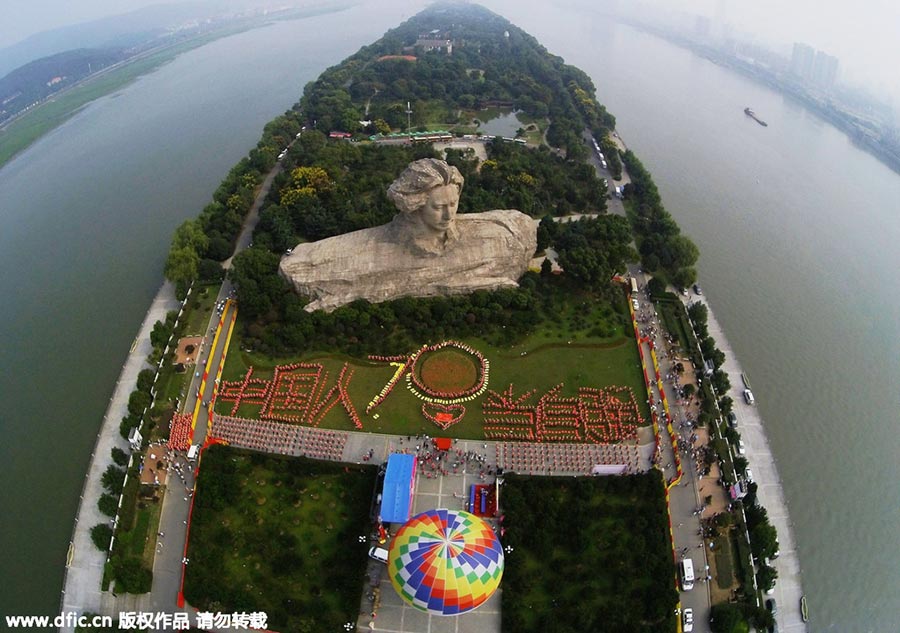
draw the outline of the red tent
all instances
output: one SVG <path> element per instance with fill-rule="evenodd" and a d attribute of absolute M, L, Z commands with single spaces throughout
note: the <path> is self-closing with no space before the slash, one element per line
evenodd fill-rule
<path fill-rule="evenodd" d="M 435 444 L 437 449 L 444 451 L 450 450 L 452 443 L 452 438 L 445 438 L 435 438 Z"/>

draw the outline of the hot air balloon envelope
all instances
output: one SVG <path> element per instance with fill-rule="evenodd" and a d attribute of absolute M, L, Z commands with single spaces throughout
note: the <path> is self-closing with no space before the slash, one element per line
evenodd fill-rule
<path fill-rule="evenodd" d="M 484 520 L 468 512 L 443 509 L 435 509 L 416 515 L 400 528 L 390 546 L 388 564 L 391 583 L 400 596 L 412 606 L 437 615 L 458 615 L 474 609 L 485 602 L 498 587 L 502 576 L 504 560 L 501 544 L 491 528 Z"/>

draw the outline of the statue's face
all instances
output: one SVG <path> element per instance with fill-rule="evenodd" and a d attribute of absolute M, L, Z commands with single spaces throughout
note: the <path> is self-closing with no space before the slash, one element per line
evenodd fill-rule
<path fill-rule="evenodd" d="M 432 230 L 438 232 L 445 232 L 450 229 L 453 224 L 458 207 L 459 197 L 458 188 L 454 185 L 442 185 L 432 190 L 427 202 L 420 212 L 423 224 Z"/>

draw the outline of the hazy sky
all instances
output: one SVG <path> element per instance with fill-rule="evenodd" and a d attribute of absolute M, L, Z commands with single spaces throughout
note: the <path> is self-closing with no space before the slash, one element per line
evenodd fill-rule
<path fill-rule="evenodd" d="M 0 0 L 3 17 L 0 21 L 0 48 L 11 45 L 35 33 L 73 24 L 92 20 L 115 14 L 125 13 L 135 9 L 153 4 L 162 4 L 156 0 Z"/>
<path fill-rule="evenodd" d="M 840 58 L 842 73 L 892 92 L 896 103 L 900 103 L 900 74 L 896 69 L 900 62 L 900 2 L 896 0 L 856 0 L 852 2 L 842 2 L 814 0 L 642 0 L 647 4 L 654 4 L 709 16 L 714 19 L 721 18 L 743 31 L 754 34 L 764 43 L 789 45 L 798 40 Z M 621 7 L 627 4 L 626 0 L 620 0 Z"/>
<path fill-rule="evenodd" d="M 900 74 L 895 70 L 900 63 L 900 0 L 856 0 L 851 3 L 815 0 L 642 0 L 648 4 L 656 4 L 667 9 L 678 9 L 724 19 L 743 31 L 756 34 L 762 42 L 772 44 L 783 43 L 786 48 L 794 41 L 802 41 L 836 56 L 841 60 L 842 73 L 892 92 L 896 102 L 900 104 Z M 0 22 L 0 49 L 37 32 L 124 12 L 154 4 L 163 4 L 158 0 L 0 0 L 3 18 Z M 531 2 L 548 0 L 519 0 L 515 2 L 484 0 L 484 4 L 497 10 L 504 6 L 516 6 L 516 11 L 501 11 L 506 17 L 515 22 L 515 12 L 520 11 Z M 248 0 L 248 4 L 310 4 L 314 0 Z M 564 4 L 570 2 L 583 5 L 601 7 L 609 0 L 558 0 Z M 616 0 L 622 8 L 633 4 L 633 0 Z"/>

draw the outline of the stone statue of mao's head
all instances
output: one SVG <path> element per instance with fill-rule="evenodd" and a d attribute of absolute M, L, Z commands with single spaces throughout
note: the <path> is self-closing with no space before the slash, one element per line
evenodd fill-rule
<path fill-rule="evenodd" d="M 388 187 L 387 195 L 402 214 L 394 219 L 398 229 L 404 233 L 412 246 L 431 254 L 442 254 L 458 237 L 455 221 L 461 191 L 464 180 L 458 169 L 441 160 L 428 158 L 415 161 Z"/>

